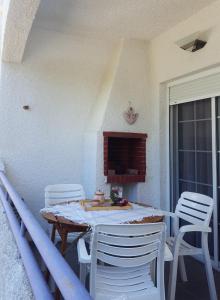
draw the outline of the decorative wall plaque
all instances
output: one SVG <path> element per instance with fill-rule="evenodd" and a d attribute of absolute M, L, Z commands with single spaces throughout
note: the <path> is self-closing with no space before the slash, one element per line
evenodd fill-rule
<path fill-rule="evenodd" d="M 139 115 L 139 114 L 135 112 L 135 110 L 131 105 L 131 103 L 129 103 L 129 107 L 128 108 L 124 113 L 123 115 L 125 120 L 126 120 L 127 123 L 131 125 L 135 123 Z"/>

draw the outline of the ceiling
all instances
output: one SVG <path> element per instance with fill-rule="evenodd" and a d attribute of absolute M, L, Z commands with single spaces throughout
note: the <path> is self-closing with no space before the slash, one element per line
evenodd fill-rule
<path fill-rule="evenodd" d="M 125 37 L 126 38 L 151 39 L 192 15 L 204 7 L 216 1 L 214 0 L 42 0 L 35 21 L 35 25 L 40 26 L 46 29 L 53 30 L 70 34 L 83 34 L 95 36 L 103 36 L 113 38 Z"/>

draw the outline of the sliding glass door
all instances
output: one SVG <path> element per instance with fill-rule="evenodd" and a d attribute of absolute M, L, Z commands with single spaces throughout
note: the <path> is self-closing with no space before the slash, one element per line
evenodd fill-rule
<path fill-rule="evenodd" d="M 216 178 L 217 184 L 217 196 L 216 194 L 217 202 L 216 213 L 218 233 L 218 243 L 216 246 L 216 248 L 220 249 L 220 206 L 219 202 L 220 196 L 220 97 L 216 97 L 216 136 L 217 160 L 216 165 L 217 163 L 217 176 L 216 174 L 217 180 Z M 218 257 L 218 258 L 220 262 L 220 257 Z M 219 256 L 219 252 L 218 250 L 218 254 Z M 220 268 L 220 265 L 219 266 Z"/>
<path fill-rule="evenodd" d="M 182 103 L 170 106 L 170 140 L 171 184 L 171 206 L 174 211 L 180 194 L 184 191 L 189 191 L 201 193 L 213 197 L 217 202 L 217 190 L 220 197 L 220 194 L 220 111 L 220 98 L 210 98 L 206 99 Z M 213 233 L 210 236 L 210 253 L 214 258 L 214 251 L 217 255 L 216 235 L 218 222 L 215 216 L 212 220 Z M 200 236 L 196 233 L 186 237 L 193 244 L 199 247 L 200 241 Z"/>

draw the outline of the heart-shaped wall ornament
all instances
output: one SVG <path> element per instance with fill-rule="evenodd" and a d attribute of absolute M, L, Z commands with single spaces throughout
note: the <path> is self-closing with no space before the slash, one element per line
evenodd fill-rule
<path fill-rule="evenodd" d="M 135 112 L 134 108 L 131 106 L 130 105 L 126 111 L 125 111 L 123 115 L 124 115 L 124 119 L 125 119 L 127 123 L 131 125 L 135 123 L 139 115 L 139 114 Z"/>

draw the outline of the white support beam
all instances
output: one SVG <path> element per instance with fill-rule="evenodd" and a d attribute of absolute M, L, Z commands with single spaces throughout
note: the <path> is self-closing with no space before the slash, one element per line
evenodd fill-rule
<path fill-rule="evenodd" d="M 3 12 L 2 35 L 2 60 L 6 62 L 21 62 L 28 37 L 37 11 L 39 6 L 40 0 L 5 0 L 4 3 Z"/>

